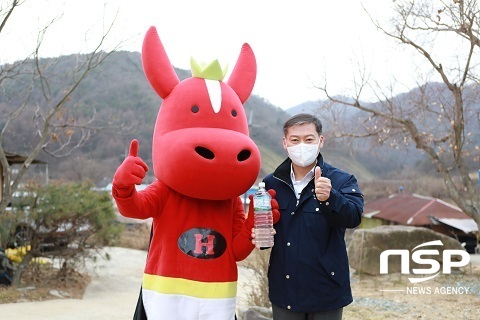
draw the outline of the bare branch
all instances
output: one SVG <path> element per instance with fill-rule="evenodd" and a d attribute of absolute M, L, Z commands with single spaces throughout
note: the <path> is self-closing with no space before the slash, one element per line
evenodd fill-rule
<path fill-rule="evenodd" d="M 60 94 L 52 91 L 56 81 L 54 71 L 55 64 L 61 61 L 62 57 L 55 59 L 40 59 L 44 39 L 51 26 L 63 16 L 61 15 L 47 22 L 37 35 L 37 43 L 33 56 L 33 60 L 25 60 L 10 65 L 2 66 L 0 70 L 0 85 L 6 80 L 18 80 L 22 85 L 23 92 L 16 97 L 17 107 L 8 112 L 8 116 L 0 124 L 0 162 L 3 168 L 4 186 L 0 200 L 0 212 L 2 212 L 10 199 L 12 192 L 18 188 L 33 162 L 41 151 L 57 157 L 67 156 L 80 147 L 96 133 L 106 127 L 95 123 L 95 109 L 89 119 L 82 119 L 71 113 L 71 107 L 70 102 L 73 94 L 89 74 L 93 70 L 103 63 L 107 58 L 121 46 L 122 41 L 108 51 L 104 51 L 105 41 L 111 32 L 117 16 L 109 24 L 104 24 L 102 33 L 93 50 L 89 54 L 77 55 L 76 65 L 73 66 L 70 79 L 64 80 L 65 89 Z M 31 115 L 37 133 L 29 142 L 29 148 L 26 159 L 13 177 L 12 168 L 7 159 L 3 144 L 5 135 L 14 122 L 22 116 Z M 3 19 L 1 26 L 2 30 L 14 9 L 24 1 L 13 1 L 10 12 L 3 14 L 0 10 L 0 15 Z M 36 97 L 31 96 L 35 92 Z M 41 98 L 37 97 L 40 92 Z"/>
<path fill-rule="evenodd" d="M 397 0 L 392 3 L 396 16 L 392 19 L 393 31 L 389 30 L 365 10 L 377 29 L 392 39 L 414 50 L 435 73 L 440 76 L 442 83 L 419 82 L 421 76 L 416 74 L 418 87 L 405 95 L 396 95 L 391 88 L 386 88 L 377 81 L 370 81 L 378 102 L 369 104 L 361 101 L 360 97 L 366 83 L 363 77 L 353 78 L 352 86 L 356 92 L 352 98 L 332 96 L 325 85 L 317 88 L 324 92 L 333 106 L 347 106 L 360 111 L 365 118 L 363 131 L 343 130 L 337 136 L 365 138 L 376 137 L 378 143 L 384 143 L 390 139 L 394 141 L 393 147 L 403 134 L 404 144 L 413 143 L 415 147 L 428 155 L 433 166 L 442 178 L 452 200 L 480 226 L 480 199 L 476 185 L 472 181 L 471 176 L 472 168 L 465 155 L 478 154 L 480 149 L 477 143 L 469 143 L 468 138 L 473 128 L 465 129 L 468 120 L 477 122 L 477 130 L 479 123 L 478 100 L 468 97 L 465 90 L 474 94 L 475 90 L 469 86 L 476 86 L 479 78 L 477 52 L 480 47 L 480 4 L 476 1 L 451 1 Z M 457 57 L 456 64 L 449 60 L 437 62 L 435 57 L 438 52 L 433 45 L 441 33 L 455 35 L 462 45 L 456 50 L 452 50 L 452 56 Z M 367 74 L 361 65 L 358 69 L 360 75 Z M 472 99 L 468 109 L 465 98 Z"/>
<path fill-rule="evenodd" d="M 8 7 L 4 13 L 4 10 L 1 6 L 0 9 L 0 15 L 1 19 L 0 28 L 0 33 L 2 32 L 9 19 L 16 8 L 23 4 L 24 1 L 18 0 L 14 0 L 6 7 Z"/>

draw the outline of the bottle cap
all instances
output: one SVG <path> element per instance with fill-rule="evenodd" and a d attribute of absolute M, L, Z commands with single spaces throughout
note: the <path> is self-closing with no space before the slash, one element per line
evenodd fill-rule
<path fill-rule="evenodd" d="M 265 183 L 263 182 L 259 182 L 259 188 L 265 188 Z"/>

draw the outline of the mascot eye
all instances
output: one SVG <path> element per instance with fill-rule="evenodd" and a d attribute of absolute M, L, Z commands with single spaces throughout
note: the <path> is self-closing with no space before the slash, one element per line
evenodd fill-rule
<path fill-rule="evenodd" d="M 193 106 L 191 109 L 191 110 L 193 113 L 197 113 L 199 111 L 199 107 L 197 106 Z"/>
<path fill-rule="evenodd" d="M 234 118 L 235 116 L 236 118 L 237 114 L 236 110 L 232 110 L 231 113 Z"/>

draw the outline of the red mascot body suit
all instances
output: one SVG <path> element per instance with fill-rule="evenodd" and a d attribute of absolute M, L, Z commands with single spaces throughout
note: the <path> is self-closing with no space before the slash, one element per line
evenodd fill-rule
<path fill-rule="evenodd" d="M 181 319 L 222 320 L 233 319 L 235 315 L 237 284 L 237 262 L 248 256 L 254 247 L 251 241 L 252 219 L 246 219 L 240 195 L 248 190 L 255 182 L 260 170 L 260 152 L 248 135 L 248 126 L 243 106 L 252 91 L 256 76 L 256 62 L 253 52 L 248 44 L 244 44 L 228 82 L 221 82 L 225 73 L 216 61 L 203 69 L 192 59 L 192 77 L 180 82 L 169 60 L 155 28 L 151 27 L 146 34 L 142 50 L 142 61 L 145 74 L 152 87 L 163 100 L 156 122 L 153 139 L 153 163 L 156 180 L 144 190 L 136 192 L 135 184 L 140 184 L 149 167 L 138 156 L 138 141 L 132 140 L 129 155 L 116 171 L 113 181 L 113 195 L 121 214 L 128 217 L 142 219 L 153 218 L 151 242 L 143 278 L 141 294 L 136 314 L 137 319 Z"/>

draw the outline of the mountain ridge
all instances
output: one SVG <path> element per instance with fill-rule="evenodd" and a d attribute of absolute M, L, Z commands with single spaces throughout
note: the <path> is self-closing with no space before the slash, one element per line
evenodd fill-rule
<path fill-rule="evenodd" d="M 109 129 L 97 131 L 85 145 L 68 158 L 57 159 L 41 153 L 40 158 L 48 162 L 51 178 L 74 180 L 88 178 L 94 180 L 95 184 L 102 186 L 110 182 L 116 169 L 124 158 L 131 140 L 138 139 L 140 143 L 139 155 L 151 166 L 151 152 L 152 138 L 156 117 L 162 100 L 153 90 L 145 77 L 141 63 L 141 56 L 139 52 L 118 51 L 113 53 L 98 68 L 93 70 L 72 95 L 69 103 L 78 116 L 86 118 L 93 114 L 103 123 L 119 123 L 131 129 L 122 131 Z M 249 125 L 250 135 L 261 151 L 262 161 L 261 169 L 258 179 L 273 171 L 287 156 L 282 146 L 283 124 L 291 115 L 305 111 L 318 115 L 319 101 L 310 101 L 285 110 L 268 102 L 265 98 L 252 94 L 244 105 Z M 325 133 L 327 142 L 322 150 L 326 161 L 356 175 L 358 179 L 371 181 L 378 177 L 379 166 L 388 166 L 389 160 L 381 161 L 373 157 L 379 165 L 373 165 L 371 156 L 352 151 L 351 145 L 338 140 L 328 130 L 329 119 L 321 117 L 326 128 Z M 78 55 L 72 55 L 55 58 L 41 59 L 40 63 L 46 66 L 54 63 L 55 68 L 49 68 L 52 92 L 56 92 L 59 96 L 69 79 L 68 68 L 75 64 Z M 29 137 L 35 136 L 28 115 L 24 121 L 5 137 L 4 146 L 7 151 L 21 152 L 28 149 Z M 20 78 L 5 85 L 5 90 L 10 96 L 0 97 L 0 104 L 14 106 L 22 96 L 18 88 L 22 82 Z M 190 71 L 174 68 L 180 80 L 191 76 Z M 41 94 L 37 89 L 33 95 L 32 105 L 41 103 Z M 145 182 L 153 181 L 153 175 L 150 171 Z M 316 108 L 305 108 L 316 104 Z"/>

